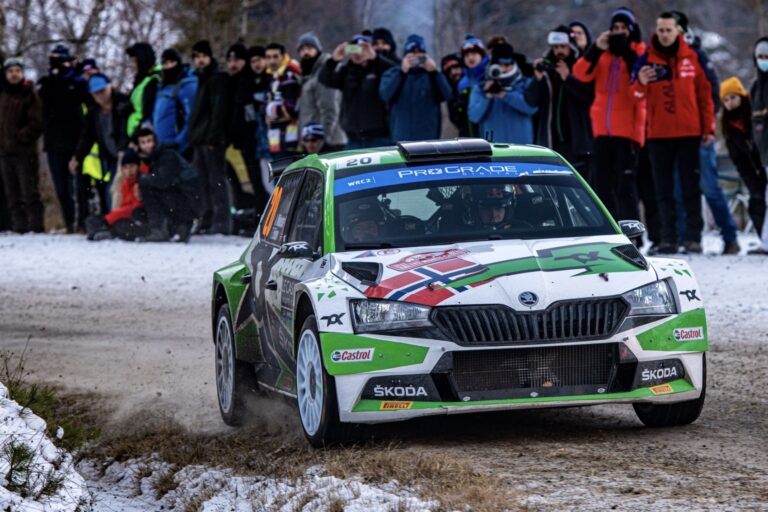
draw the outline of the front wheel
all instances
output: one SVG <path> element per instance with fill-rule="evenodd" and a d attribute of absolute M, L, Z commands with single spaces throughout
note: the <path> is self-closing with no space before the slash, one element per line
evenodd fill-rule
<path fill-rule="evenodd" d="M 334 379 L 325 370 L 320 346 L 316 320 L 314 315 L 310 315 L 305 320 L 301 329 L 296 355 L 296 375 L 297 403 L 303 431 L 310 444 L 317 448 L 344 440 L 350 427 L 346 424 L 342 424 L 339 420 L 338 406 Z"/>
<path fill-rule="evenodd" d="M 702 356 L 703 371 L 702 378 L 702 388 L 700 397 L 696 399 L 687 401 L 669 404 L 657 404 L 643 403 L 633 404 L 634 409 L 638 417 L 645 426 L 652 427 L 661 427 L 687 425 L 695 421 L 699 416 L 703 408 L 705 399 L 706 383 L 706 357 L 704 353 Z"/>
<path fill-rule="evenodd" d="M 247 410 L 245 399 L 248 394 L 256 391 L 257 387 L 255 372 L 252 365 L 236 359 L 235 354 L 235 341 L 229 306 L 225 304 L 220 307 L 217 318 L 215 340 L 215 363 L 218 404 L 222 418 L 228 426 L 239 426 L 243 423 Z"/>

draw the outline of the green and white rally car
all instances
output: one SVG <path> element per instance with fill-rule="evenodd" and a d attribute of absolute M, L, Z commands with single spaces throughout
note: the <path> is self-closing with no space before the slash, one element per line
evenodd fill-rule
<path fill-rule="evenodd" d="M 218 400 L 224 422 L 235 426 L 242 420 L 247 392 L 260 388 L 295 398 L 305 435 L 315 447 L 344 437 L 353 423 L 389 422 L 428 415 L 623 402 L 632 403 L 641 421 L 648 426 L 682 425 L 696 420 L 703 406 L 706 383 L 707 326 L 699 286 L 686 261 L 643 257 L 630 240 L 645 230 L 638 221 L 615 222 L 583 179 L 557 154 L 547 148 L 489 143 L 478 138 L 407 143 L 387 148 L 308 156 L 283 168 L 257 232 L 241 258 L 213 274 L 212 309 Z"/>

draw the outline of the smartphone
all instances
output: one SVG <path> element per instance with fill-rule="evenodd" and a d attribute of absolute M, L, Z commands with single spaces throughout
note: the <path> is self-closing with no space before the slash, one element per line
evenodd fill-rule
<path fill-rule="evenodd" d="M 653 81 L 670 80 L 672 77 L 672 70 L 670 66 L 659 64 L 651 63 L 653 64 L 649 64 L 654 70 L 656 73 L 656 79 Z"/>
<path fill-rule="evenodd" d="M 418 55 L 418 65 L 422 67 L 424 67 L 426 63 L 427 57 L 426 59 L 426 55 Z"/>
<path fill-rule="evenodd" d="M 345 48 L 345 54 L 347 55 L 358 54 L 362 53 L 363 49 L 359 44 L 348 44 Z"/>

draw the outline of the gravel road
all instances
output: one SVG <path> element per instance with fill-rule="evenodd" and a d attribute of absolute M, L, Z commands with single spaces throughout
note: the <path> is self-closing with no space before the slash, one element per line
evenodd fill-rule
<path fill-rule="evenodd" d="M 517 505 L 535 509 L 662 509 L 681 508 L 721 510 L 768 509 L 768 327 L 768 258 L 690 256 L 706 304 L 711 338 L 707 400 L 702 416 L 692 426 L 666 429 L 643 429 L 629 406 L 606 406 L 434 418 L 375 428 L 375 433 L 417 450 L 450 455 L 497 474 L 509 487 L 488 491 L 508 493 Z M 78 237 L 36 235 L 0 237 L 0 350 L 25 350 L 29 380 L 58 384 L 67 389 L 100 393 L 115 404 L 117 419 L 128 419 L 138 408 L 167 412 L 192 429 L 225 432 L 216 407 L 209 311 L 210 273 L 238 256 L 247 243 L 242 239 L 218 237 L 195 239 L 188 245 L 145 245 L 116 242 L 89 243 Z"/>

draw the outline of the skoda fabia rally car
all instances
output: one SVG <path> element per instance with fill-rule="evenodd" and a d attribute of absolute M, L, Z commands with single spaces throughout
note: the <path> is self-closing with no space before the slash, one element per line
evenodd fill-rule
<path fill-rule="evenodd" d="M 582 178 L 557 154 L 545 148 L 490 143 L 474 139 L 401 143 L 397 147 L 309 156 L 273 172 L 281 174 L 257 232 L 241 258 L 213 274 L 212 310 L 218 402 L 224 422 L 235 426 L 242 420 L 247 392 L 260 388 L 295 398 L 304 433 L 313 446 L 343 439 L 352 424 L 397 421 L 426 415 L 623 402 L 632 404 L 640 420 L 648 426 L 682 425 L 696 420 L 703 406 L 706 381 L 707 326 L 699 286 L 686 261 L 642 257 L 630 239 L 643 234 L 639 221 L 615 222 Z"/>

